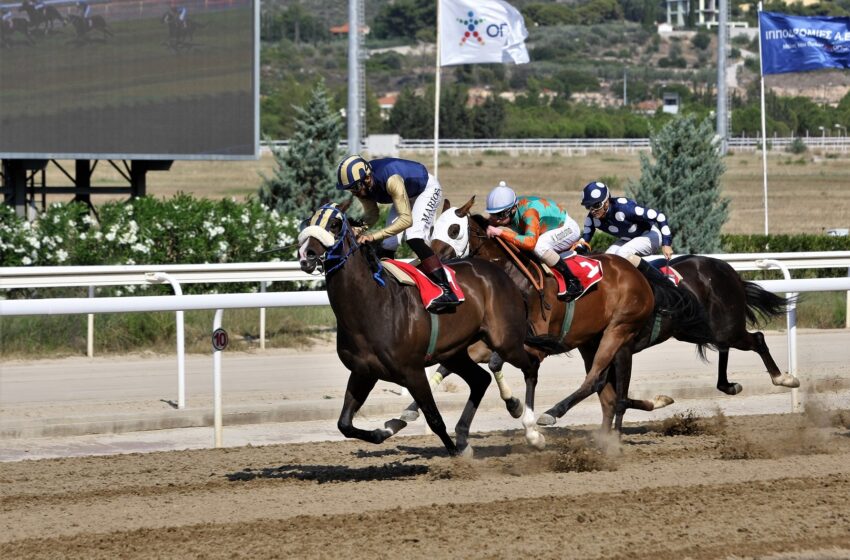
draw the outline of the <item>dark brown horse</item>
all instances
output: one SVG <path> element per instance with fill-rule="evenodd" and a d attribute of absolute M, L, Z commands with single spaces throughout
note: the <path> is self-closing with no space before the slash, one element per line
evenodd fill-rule
<path fill-rule="evenodd" d="M 106 37 L 111 37 L 115 35 L 110 31 L 104 18 L 100 15 L 96 15 L 89 18 L 84 18 L 81 16 L 72 14 L 67 17 L 74 28 L 76 34 L 76 38 L 75 42 L 79 44 L 85 43 L 92 40 L 89 35 L 90 32 L 95 31 L 99 32 L 101 35 L 100 41 L 105 41 Z"/>
<path fill-rule="evenodd" d="M 37 9 L 33 3 L 29 0 L 23 0 L 19 10 L 27 13 L 30 28 L 38 30 L 45 34 L 54 29 L 54 22 L 59 21 L 64 27 L 66 20 L 60 13 L 55 6 L 45 4 L 41 9 Z"/>
<path fill-rule="evenodd" d="M 530 322 L 533 332 L 557 337 L 567 349 L 579 348 L 587 364 L 585 380 L 578 389 L 560 403 L 564 413 L 577 403 L 594 392 L 598 392 L 603 403 L 604 426 L 610 426 L 614 416 L 614 402 L 625 400 L 626 396 L 608 377 L 608 367 L 620 349 L 628 346 L 648 322 L 655 308 L 656 300 L 649 283 L 639 271 L 626 260 L 612 255 L 595 256 L 602 263 L 603 279 L 575 302 L 573 308 L 556 298 L 557 286 L 553 277 L 542 277 L 542 290 L 536 290 L 520 269 L 514 265 L 502 248 L 486 236 L 486 222 L 483 217 L 469 214 L 474 198 L 458 209 L 446 208 L 435 224 L 432 248 L 441 258 L 474 257 L 494 262 L 504 269 L 524 294 L 528 302 Z M 526 407 L 533 407 L 536 379 L 526 379 Z M 485 360 L 489 354 L 480 345 L 470 351 L 476 359 Z M 541 361 L 545 355 L 539 354 Z"/>
<path fill-rule="evenodd" d="M 0 20 L 0 46 L 7 47 L 13 47 L 15 44 L 13 37 L 15 33 L 17 33 L 24 36 L 27 45 L 34 45 L 35 42 L 29 30 L 29 22 L 24 18 L 14 18 L 7 20 Z"/>
<path fill-rule="evenodd" d="M 350 374 L 338 427 L 344 436 L 380 444 L 407 424 L 399 419 L 390 420 L 380 429 L 368 431 L 354 427 L 352 420 L 379 379 L 406 387 L 422 410 L 429 426 L 452 454 L 468 449 L 469 426 L 490 381 L 490 375 L 470 358 L 467 348 L 480 340 L 530 377 L 536 378 L 539 360 L 525 349 L 524 341 L 544 354 L 557 348 L 546 337 L 528 337 L 526 309 L 518 289 L 500 267 L 481 260 L 459 263 L 454 267 L 457 280 L 465 295 L 465 301 L 450 315 L 431 315 L 425 309 L 415 288 L 382 279 L 380 265 L 371 247 L 358 245 L 342 207 L 329 205 L 320 208 L 299 235 L 301 269 L 312 273 L 318 266 L 326 273 L 328 298 L 337 319 L 337 352 Z M 470 385 L 470 396 L 456 428 L 457 445 L 451 440 L 435 403 L 425 373 L 425 366 L 441 363 L 458 374 Z"/>

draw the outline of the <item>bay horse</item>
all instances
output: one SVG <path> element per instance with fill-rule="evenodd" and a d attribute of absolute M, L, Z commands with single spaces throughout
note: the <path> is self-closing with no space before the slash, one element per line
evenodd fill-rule
<path fill-rule="evenodd" d="M 196 30 L 205 27 L 192 19 L 187 19 L 184 26 L 179 20 L 171 11 L 166 11 L 161 18 L 161 22 L 167 25 L 169 38 L 168 41 L 169 46 L 176 49 L 182 46 L 190 46 L 193 40 L 194 34 Z"/>
<path fill-rule="evenodd" d="M 319 209 L 299 235 L 299 259 L 301 270 L 311 273 L 320 267 L 326 276 L 328 297 L 337 321 L 337 353 L 350 374 L 338 426 L 343 435 L 373 443 L 381 443 L 407 425 L 401 418 L 385 422 L 383 429 L 363 430 L 353 426 L 353 419 L 378 380 L 385 380 L 405 387 L 422 410 L 430 429 L 439 437 L 450 454 L 472 453 L 468 443 L 469 426 L 490 381 L 490 375 L 469 357 L 466 349 L 477 341 L 482 341 L 529 377 L 536 377 L 539 363 L 535 353 L 527 351 L 524 343 L 544 354 L 559 347 L 546 337 L 529 336 L 525 304 L 519 290 L 501 268 L 492 263 L 480 260 L 457 263 L 454 267 L 457 282 L 462 288 L 466 300 L 450 315 L 432 315 L 426 311 L 417 289 L 382 279 L 380 263 L 370 245 L 359 245 L 345 212 L 347 206 L 326 205 Z M 425 372 L 425 366 L 440 363 L 459 374 L 470 386 L 470 395 L 456 428 L 457 443 L 452 441 L 434 400 Z M 533 414 L 529 423 L 533 427 Z"/>
<path fill-rule="evenodd" d="M 78 15 L 72 14 L 68 16 L 68 20 L 74 27 L 78 44 L 90 41 L 88 34 L 91 31 L 97 31 L 102 34 L 102 40 L 115 35 L 108 29 L 106 21 L 102 16 L 96 15 L 86 19 Z"/>
<path fill-rule="evenodd" d="M 602 264 L 603 275 L 600 281 L 571 305 L 557 299 L 557 284 L 553 277 L 541 277 L 541 289 L 537 290 L 526 276 L 497 243 L 486 236 L 486 219 L 469 213 L 474 201 L 474 197 L 460 208 L 450 208 L 450 203 L 445 200 L 443 212 L 435 224 L 431 248 L 443 259 L 474 257 L 494 262 L 506 271 L 528 301 L 530 323 L 533 332 L 557 337 L 566 349 L 578 348 L 585 360 L 586 376 L 580 387 L 560 403 L 564 413 L 593 392 L 599 393 L 603 406 L 603 428 L 610 426 L 614 416 L 614 403 L 626 400 L 627 385 L 617 385 L 608 376 L 608 367 L 621 348 L 627 348 L 648 323 L 657 305 L 656 297 L 664 297 L 663 307 L 683 321 L 696 326 L 703 321 L 698 306 L 687 306 L 672 286 L 655 290 L 641 273 L 625 259 L 612 255 L 595 255 Z M 536 379 L 526 378 L 526 407 L 533 407 Z M 479 345 L 470 351 L 479 362 L 491 357 L 486 348 Z M 660 396 L 646 405 L 659 408 L 673 401 L 667 397 Z M 509 402 L 510 390 L 503 387 L 497 374 L 502 398 Z M 501 367 L 496 357 L 496 364 L 490 363 L 494 371 Z M 537 354 L 541 361 L 546 355 Z"/>
<path fill-rule="evenodd" d="M 754 283 L 742 280 L 736 271 L 726 261 L 699 255 L 682 255 L 668 262 L 682 277 L 679 287 L 694 296 L 704 310 L 709 332 L 705 334 L 701 326 L 677 321 L 672 317 L 661 317 L 654 337 L 650 335 L 650 325 L 646 326 L 629 347 L 621 349 L 612 361 L 610 377 L 623 385 L 623 390 L 627 392 L 631 375 L 632 355 L 671 338 L 697 344 L 700 357 L 705 359 L 705 348 L 717 350 L 719 355 L 716 388 L 725 394 L 735 395 L 744 390 L 739 383 L 729 382 L 727 374 L 729 348 L 758 352 L 774 385 L 797 389 L 800 384 L 798 378 L 780 371 L 769 351 L 762 332 L 748 332 L 747 325 L 757 327 L 762 319 L 767 319 L 783 314 L 791 301 L 766 290 Z M 627 399 L 615 404 L 615 426 L 620 431 L 626 408 L 650 411 L 654 409 L 650 401 Z M 557 404 L 538 419 L 540 425 L 552 425 L 563 413 Z"/>
<path fill-rule="evenodd" d="M 24 36 L 26 40 L 26 44 L 31 46 L 36 44 L 29 30 L 29 22 L 24 18 L 13 18 L 7 22 L 0 19 L 0 44 L 4 47 L 12 47 L 15 43 L 13 37 L 16 32 Z"/>
<path fill-rule="evenodd" d="M 45 34 L 54 29 L 54 21 L 62 22 L 63 28 L 66 24 L 66 20 L 57 9 L 55 6 L 47 4 L 40 10 L 36 9 L 35 5 L 29 0 L 24 0 L 18 10 L 26 12 L 29 22 L 30 28 L 38 29 Z"/>

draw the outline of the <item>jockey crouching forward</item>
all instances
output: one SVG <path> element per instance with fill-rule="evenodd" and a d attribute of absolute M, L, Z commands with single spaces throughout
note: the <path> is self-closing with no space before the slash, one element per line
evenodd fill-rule
<path fill-rule="evenodd" d="M 486 209 L 489 215 L 489 225 L 486 232 L 489 237 L 499 237 L 524 251 L 532 251 L 542 261 L 559 272 L 565 278 L 567 289 L 563 300 L 570 301 L 582 294 L 582 286 L 558 253 L 570 250 L 579 238 L 579 226 L 568 214 L 566 210 L 553 201 L 544 198 L 529 196 L 518 199 L 516 193 L 502 181 L 488 196 Z"/>
<path fill-rule="evenodd" d="M 581 204 L 590 211 L 586 217 L 582 236 L 584 241 L 589 243 L 597 228 L 619 238 L 605 251 L 626 258 L 648 278 L 665 279 L 664 275 L 657 269 L 646 262 L 640 257 L 654 255 L 660 247 L 663 254 L 668 261 L 672 255 L 672 234 L 664 214 L 625 197 L 611 198 L 609 189 L 603 182 L 592 182 L 584 187 Z"/>
<path fill-rule="evenodd" d="M 442 195 L 441 187 L 436 178 L 429 174 L 425 166 L 417 162 L 394 158 L 375 159 L 368 162 L 358 155 L 352 155 L 341 162 L 338 168 L 338 188 L 348 190 L 359 199 L 364 209 L 364 222 L 369 226 L 375 225 L 379 217 L 378 203 L 392 205 L 384 228 L 375 232 L 358 234 L 357 243 L 381 242 L 380 257 L 392 257 L 403 238 L 420 260 L 419 268 L 442 290 L 442 295 L 435 300 L 428 310 L 432 312 L 444 311 L 460 303 L 450 287 L 448 278 L 440 260 L 433 252 L 426 241 L 430 233 Z"/>

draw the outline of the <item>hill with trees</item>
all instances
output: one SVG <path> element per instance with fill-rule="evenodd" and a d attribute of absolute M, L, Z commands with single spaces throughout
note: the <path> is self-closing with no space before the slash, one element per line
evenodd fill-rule
<path fill-rule="evenodd" d="M 441 136 L 462 138 L 513 137 L 647 137 L 671 118 L 659 108 L 663 92 L 678 92 L 684 112 L 703 120 L 716 107 L 716 32 L 696 27 L 659 35 L 655 24 L 666 19 L 664 4 L 653 0 L 580 0 L 569 2 L 515 0 L 512 4 L 523 12 L 529 32 L 530 64 L 515 66 L 484 64 L 447 67 L 442 69 Z M 317 80 L 324 78 L 334 109 L 345 109 L 347 96 L 347 35 L 330 31 L 347 21 L 347 3 L 324 0 L 265 2 L 262 20 L 261 121 L 264 136 L 287 139 L 295 129 L 293 105 L 305 105 Z M 391 3 L 366 0 L 366 126 L 369 133 L 398 133 L 407 138 L 429 138 L 433 127 L 435 4 L 432 0 L 397 0 Z M 820 126 L 835 133 L 837 124 L 850 128 L 850 72 L 820 71 L 768 77 L 768 134 L 819 135 Z M 738 83 L 731 88 L 732 134 L 752 136 L 760 133 L 757 38 L 733 37 L 728 64 Z M 804 15 L 850 15 L 850 0 L 823 1 L 807 6 L 772 1 L 764 9 Z M 729 19 L 756 25 L 754 2 L 732 1 Z M 395 107 L 382 110 L 377 100 L 385 96 Z"/>

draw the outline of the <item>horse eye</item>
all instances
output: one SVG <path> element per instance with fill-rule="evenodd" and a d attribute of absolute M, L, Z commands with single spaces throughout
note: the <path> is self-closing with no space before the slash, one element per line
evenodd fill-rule
<path fill-rule="evenodd" d="M 457 224 L 452 224 L 448 229 L 448 234 L 450 238 L 454 239 L 458 239 L 458 238 L 460 234 L 460 226 Z"/>

